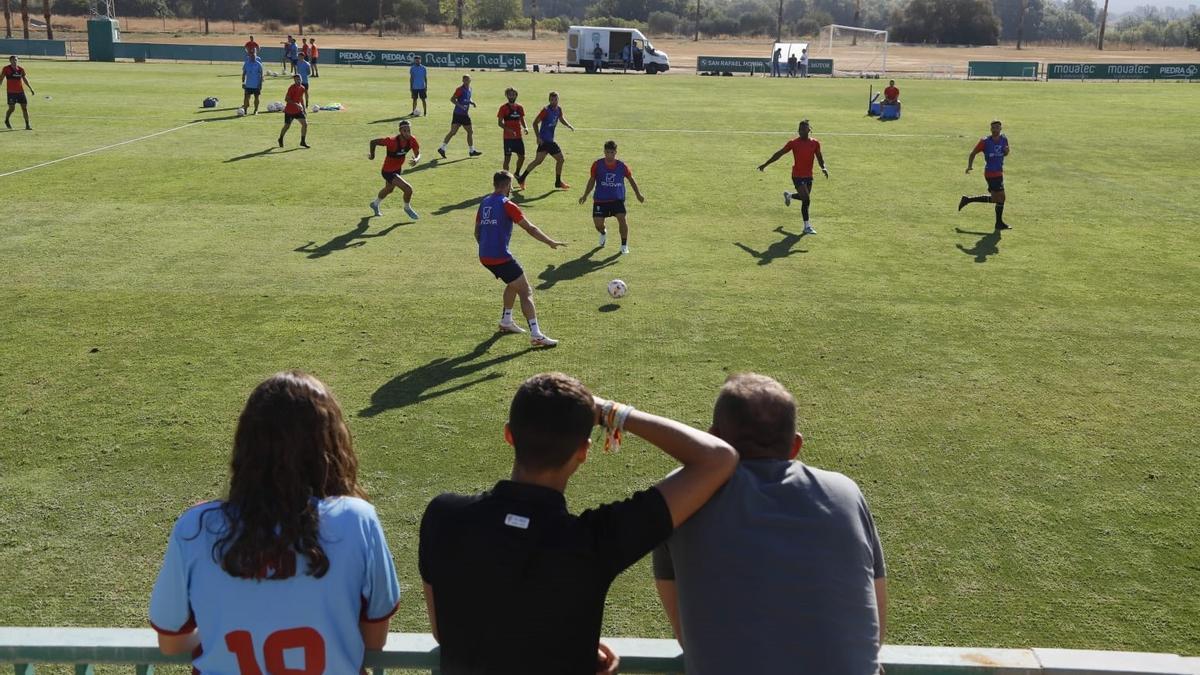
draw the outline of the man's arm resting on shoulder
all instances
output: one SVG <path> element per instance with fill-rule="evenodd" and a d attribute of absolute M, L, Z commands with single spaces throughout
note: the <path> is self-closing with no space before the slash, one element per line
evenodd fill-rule
<path fill-rule="evenodd" d="M 671 625 L 675 638 L 682 647 L 683 643 L 678 608 L 678 600 L 676 582 L 673 580 L 655 579 L 656 589 L 662 605 Z"/>

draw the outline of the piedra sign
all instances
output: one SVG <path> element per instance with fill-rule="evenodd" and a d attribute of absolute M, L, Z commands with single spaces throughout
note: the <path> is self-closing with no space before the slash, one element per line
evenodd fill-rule
<path fill-rule="evenodd" d="M 408 66 L 413 64 L 415 57 L 420 56 L 424 66 L 469 69 L 522 70 L 526 68 L 526 55 L 522 53 L 436 52 L 401 51 L 385 50 L 358 50 L 338 49 L 335 53 L 335 62 L 339 64 L 352 65 Z"/>

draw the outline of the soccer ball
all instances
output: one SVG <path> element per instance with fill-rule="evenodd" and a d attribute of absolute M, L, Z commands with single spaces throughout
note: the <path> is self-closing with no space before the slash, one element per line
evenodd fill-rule
<path fill-rule="evenodd" d="M 244 108 L 239 107 L 236 112 L 236 113 L 238 117 L 245 116 L 246 114 L 246 109 Z"/>
<path fill-rule="evenodd" d="M 627 286 L 625 282 L 619 279 L 614 279 L 608 283 L 607 288 L 608 293 L 613 299 L 624 297 L 627 292 Z"/>
<path fill-rule="evenodd" d="M 312 107 L 312 112 L 315 113 L 319 112 L 321 109 L 319 105 L 317 104 L 313 104 Z"/>

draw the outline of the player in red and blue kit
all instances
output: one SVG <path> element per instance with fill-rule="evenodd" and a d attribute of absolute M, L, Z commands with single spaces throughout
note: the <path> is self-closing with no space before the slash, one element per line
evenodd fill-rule
<path fill-rule="evenodd" d="M 639 202 L 646 201 L 628 166 L 616 159 L 617 145 L 615 141 L 609 140 L 604 145 L 604 157 L 595 161 L 591 166 L 589 181 L 578 203 L 583 204 L 594 187 L 593 219 L 594 225 L 599 234 L 598 248 L 606 245 L 606 233 L 605 221 L 607 217 L 615 216 L 618 222 L 621 241 L 620 254 L 628 254 L 628 227 L 624 202 L 626 196 L 624 183 L 627 179 Z"/>
<path fill-rule="evenodd" d="M 498 171 L 493 177 L 494 192 L 483 199 L 477 212 L 474 234 L 477 242 L 480 262 L 496 277 L 506 284 L 503 293 L 503 308 L 499 330 L 508 333 L 521 333 L 526 332 L 513 321 L 512 313 L 516 298 L 520 298 L 522 311 L 529 324 L 532 346 L 553 347 L 559 342 L 547 336 L 540 330 L 532 297 L 533 292 L 519 263 L 513 258 L 508 248 L 514 223 L 518 224 L 531 236 L 554 249 L 567 244 L 555 240 L 544 233 L 527 219 L 517 204 L 510 200 L 513 175 L 506 171 Z"/>
<path fill-rule="evenodd" d="M 549 95 L 549 104 L 538 115 L 533 122 L 534 132 L 538 139 L 537 153 L 534 160 L 529 164 L 524 173 L 517 176 L 518 184 L 524 188 L 525 181 L 535 168 L 543 162 L 547 155 L 554 156 L 556 163 L 556 173 L 555 188 L 565 190 L 571 187 L 562 180 L 562 172 L 565 161 L 561 149 L 555 141 L 555 132 L 557 126 L 560 122 L 573 132 L 575 128 L 567 121 L 559 103 L 559 97 L 557 93 L 552 91 Z"/>
<path fill-rule="evenodd" d="M 393 560 L 377 514 L 357 482 L 358 461 L 339 404 L 321 381 L 300 371 L 278 373 L 260 384 L 248 399 L 235 431 L 227 498 L 190 507 L 175 523 L 150 601 L 149 618 L 164 654 L 193 654 L 194 673 L 360 673 L 366 649 L 381 650 L 387 639 L 389 619 L 399 606 L 400 592 Z"/>
<path fill-rule="evenodd" d="M 462 85 L 455 90 L 450 100 L 454 105 L 451 128 L 441 144 L 437 150 L 440 156 L 445 160 L 447 145 L 461 127 L 465 128 L 469 150 L 469 156 L 474 157 L 483 154 L 473 146 L 473 129 L 471 119 L 469 115 L 470 107 L 478 105 L 472 100 L 473 93 L 470 86 L 471 80 L 470 76 L 464 75 L 462 79 Z"/>
<path fill-rule="evenodd" d="M 1005 201 L 1005 193 L 1003 179 L 1003 164 L 1010 151 L 1008 139 L 1002 133 L 1002 123 L 997 119 L 990 124 L 991 135 L 980 139 L 969 155 L 966 173 L 971 173 L 976 155 L 983 153 L 985 157 L 984 177 L 987 182 L 989 194 L 971 197 L 961 196 L 958 208 L 960 212 L 967 204 L 976 202 L 993 203 L 995 208 L 995 231 L 1011 229 L 1003 220 L 1003 213 Z"/>

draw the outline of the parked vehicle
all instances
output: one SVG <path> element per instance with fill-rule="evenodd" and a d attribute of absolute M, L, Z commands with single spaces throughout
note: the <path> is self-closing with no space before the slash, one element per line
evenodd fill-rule
<path fill-rule="evenodd" d="M 638 70 L 651 74 L 668 71 L 669 59 L 665 52 L 655 49 L 648 39 L 637 29 L 593 26 L 570 26 L 567 35 L 567 66 L 583 67 L 589 74 L 599 69 Z M 597 59 L 597 46 L 601 50 Z"/>

